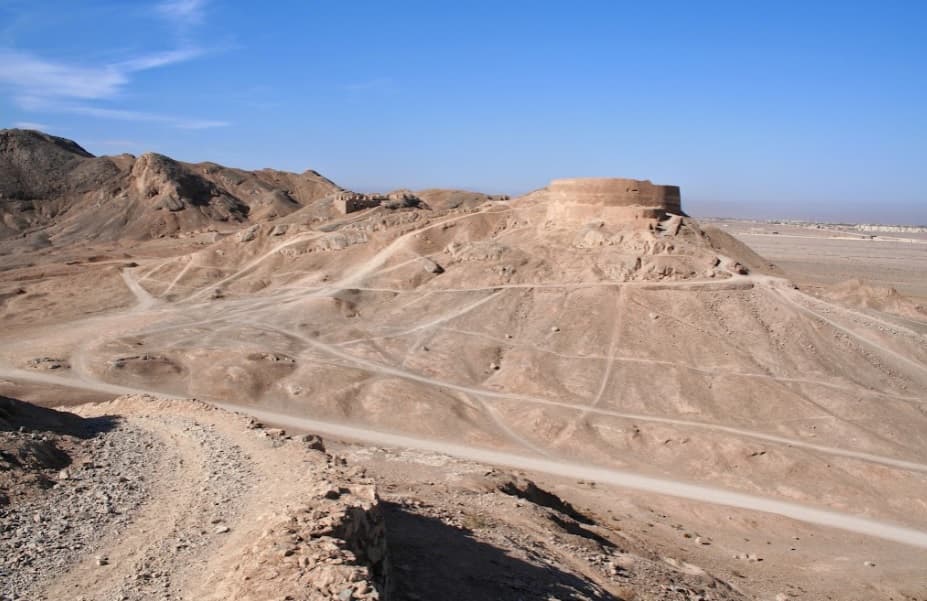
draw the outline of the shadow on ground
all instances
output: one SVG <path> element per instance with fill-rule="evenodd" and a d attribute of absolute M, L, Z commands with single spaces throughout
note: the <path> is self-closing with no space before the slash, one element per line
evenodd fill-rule
<path fill-rule="evenodd" d="M 6 431 L 29 432 L 42 432 L 70 436 L 83 439 L 90 438 L 98 434 L 112 430 L 118 422 L 118 417 L 112 416 L 105 416 L 89 419 L 83 418 L 74 414 L 41 407 L 33 404 L 6 396 L 0 395 L 0 432 Z"/>
<path fill-rule="evenodd" d="M 78 440 L 88 439 L 115 428 L 120 420 L 115 416 L 104 416 L 88 419 L 69 413 L 52 410 L 5 396 L 0 395 L 0 506 L 8 505 L 12 498 L 21 496 L 35 490 L 50 488 L 54 483 L 52 477 L 55 471 L 69 466 L 73 461 L 75 452 L 79 454 L 82 450 Z"/>
<path fill-rule="evenodd" d="M 565 600 L 619 600 L 612 595 L 586 580 L 552 566 L 512 556 L 507 551 L 477 540 L 470 532 L 449 526 L 435 518 L 419 515 L 398 504 L 384 502 L 390 556 L 393 569 L 393 600 L 410 601 L 440 599 L 447 601 L 556 599 Z"/>

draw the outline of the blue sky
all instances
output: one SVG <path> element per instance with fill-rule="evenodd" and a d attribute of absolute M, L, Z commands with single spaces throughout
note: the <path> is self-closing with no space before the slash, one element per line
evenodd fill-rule
<path fill-rule="evenodd" d="M 543 186 L 551 177 L 624 176 L 682 185 L 684 201 L 693 214 L 927 223 L 927 2 L 907 2 L 546 2 L 542 1 L 390 2 L 175 0 L 149 2 L 0 0 L 0 127 L 35 127 L 76 140 L 96 154 L 155 151 L 188 161 L 208 160 L 247 168 L 316 169 L 342 185 L 359 190 L 456 186 L 512 195 Z"/>

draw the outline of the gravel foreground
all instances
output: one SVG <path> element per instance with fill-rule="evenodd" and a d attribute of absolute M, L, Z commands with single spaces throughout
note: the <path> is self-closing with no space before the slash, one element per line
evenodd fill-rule
<path fill-rule="evenodd" d="M 83 441 L 71 464 L 50 477 L 51 486 L 0 508 L 0 601 L 114 599 L 128 601 L 147 599 L 377 599 L 385 579 L 383 526 L 372 485 L 357 471 L 348 471 L 339 460 L 325 453 L 317 437 L 291 437 L 246 419 L 193 401 L 168 401 L 137 395 L 79 409 L 85 416 L 119 414 L 111 429 Z"/>
<path fill-rule="evenodd" d="M 529 480 L 435 454 L 398 453 L 410 465 L 436 464 L 454 486 L 413 486 L 401 492 L 393 478 L 385 474 L 383 501 L 363 469 L 325 452 L 321 439 L 311 435 L 293 436 L 250 419 L 194 401 L 169 401 L 141 394 L 76 409 L 82 416 L 108 420 L 107 427 L 70 448 L 71 465 L 47 475 L 46 487 L 0 508 L 0 601 L 76 599 L 133 601 L 147 599 L 319 600 L 525 598 L 727 600 L 744 598 L 726 583 L 692 565 L 668 563 L 633 544 Z M 52 433 L 2 432 L 6 436 L 53 440 Z M 363 464 L 374 456 L 351 452 L 352 462 Z"/>
<path fill-rule="evenodd" d="M 132 516 L 150 495 L 151 483 L 138 466 L 163 458 L 165 451 L 163 443 L 141 427 L 118 423 L 114 430 L 86 441 L 84 457 L 55 475 L 56 481 L 44 494 L 21 503 L 0 508 L 0 579 L 4 582 L 2 600 L 40 598 L 36 593 L 84 555 L 92 554 L 106 536 L 117 535 L 131 523 Z"/>

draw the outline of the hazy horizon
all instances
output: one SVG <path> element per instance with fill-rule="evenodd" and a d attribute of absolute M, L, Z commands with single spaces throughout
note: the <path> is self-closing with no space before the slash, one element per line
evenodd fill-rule
<path fill-rule="evenodd" d="M 927 8 L 917 3 L 823 2 L 805 6 L 670 3 L 655 7 L 594 1 L 577 7 L 551 2 L 472 3 L 448 6 L 420 2 L 313 5 L 282 3 L 256 9 L 249 3 L 215 0 L 173 0 L 126 5 L 109 1 L 72 3 L 7 1 L 0 4 L 0 127 L 26 127 L 73 139 L 95 154 L 154 151 L 187 161 L 210 161 L 243 168 L 314 169 L 343 186 L 359 190 L 448 187 L 514 195 L 543 186 L 552 178 L 591 176 L 632 177 L 681 186 L 686 209 L 694 215 L 901 224 L 927 224 L 927 204 L 921 181 L 927 146 L 927 47 Z"/>

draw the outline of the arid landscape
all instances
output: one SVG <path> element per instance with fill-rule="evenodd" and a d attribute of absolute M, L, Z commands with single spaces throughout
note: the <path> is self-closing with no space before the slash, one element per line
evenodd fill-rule
<path fill-rule="evenodd" d="M 629 179 L 557 179 L 517 198 L 441 188 L 356 194 L 316 172 L 250 171 L 153 155 L 93 156 L 76 142 L 26 129 L 0 132 L 0 599 L 321 599 L 924 600 L 927 591 L 927 230 L 699 219 L 686 215 L 685 189 Z"/>

